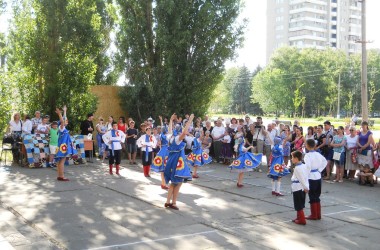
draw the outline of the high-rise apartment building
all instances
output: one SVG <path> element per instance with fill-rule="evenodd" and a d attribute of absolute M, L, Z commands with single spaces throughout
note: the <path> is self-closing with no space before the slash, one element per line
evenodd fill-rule
<path fill-rule="evenodd" d="M 354 41 L 360 40 L 361 34 L 361 3 L 357 0 L 267 0 L 267 62 L 269 62 L 270 57 L 277 48 L 285 46 L 293 46 L 299 48 L 315 48 L 323 50 L 329 47 L 344 50 L 347 54 L 354 53 L 360 53 L 361 45 Z"/>

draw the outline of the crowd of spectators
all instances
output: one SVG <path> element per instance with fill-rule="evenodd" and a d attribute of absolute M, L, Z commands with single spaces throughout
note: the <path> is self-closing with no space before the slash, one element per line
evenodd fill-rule
<path fill-rule="evenodd" d="M 360 128 L 356 127 L 354 122 L 343 127 L 334 128 L 330 122 L 326 121 L 322 124 L 304 129 L 297 120 L 292 125 L 281 123 L 277 118 L 264 126 L 262 117 L 251 118 L 248 114 L 241 118 L 225 118 L 221 117 L 211 120 L 208 116 L 195 118 L 185 138 L 187 154 L 191 151 L 192 143 L 196 133 L 200 132 L 200 139 L 203 150 L 211 155 L 216 163 L 228 165 L 237 155 L 237 145 L 238 139 L 243 137 L 246 142 L 246 147 L 252 146 L 251 153 L 262 153 L 268 163 L 271 156 L 271 151 L 276 137 L 280 137 L 284 158 L 285 165 L 291 165 L 290 160 L 291 152 L 296 151 L 306 152 L 305 143 L 307 139 L 314 139 L 317 145 L 316 150 L 322 154 L 328 162 L 326 169 L 323 174 L 325 180 L 331 180 L 334 165 L 336 170 L 334 181 L 340 183 L 345 178 L 352 180 L 358 176 L 361 184 L 368 184 L 373 185 L 373 172 L 378 167 L 377 152 L 379 146 L 374 140 L 372 132 L 368 129 L 368 122 L 362 122 Z M 168 125 L 168 119 L 160 117 L 160 122 L 155 122 L 151 116 L 137 127 L 133 118 L 118 117 L 118 129 L 126 134 L 126 141 L 123 145 L 123 154 L 130 164 L 136 164 L 136 156 L 138 152 L 136 141 L 144 132 L 146 127 L 150 127 L 157 141 L 157 148 L 152 151 L 154 155 L 160 150 L 160 135 Z M 27 134 L 42 134 L 51 135 L 52 126 L 57 123 L 51 123 L 48 115 L 41 116 L 41 112 L 37 111 L 32 119 L 26 114 L 22 121 L 19 113 L 14 114 L 13 118 L 9 123 L 9 130 L 13 137 L 21 137 Z M 93 135 L 96 140 L 98 157 L 103 161 L 108 157 L 105 143 L 102 139 L 102 135 L 111 130 L 114 119 L 111 115 L 106 120 L 102 117 L 98 117 L 96 125 L 93 124 L 94 114 L 88 114 L 87 119 L 80 124 L 81 135 Z M 179 117 L 174 121 L 176 125 L 184 127 L 190 116 L 186 114 L 183 118 Z M 19 156 L 15 149 L 14 154 L 14 160 L 18 162 Z"/>

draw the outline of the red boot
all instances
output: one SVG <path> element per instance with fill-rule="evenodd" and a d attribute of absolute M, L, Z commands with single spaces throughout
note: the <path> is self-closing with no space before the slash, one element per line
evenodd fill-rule
<path fill-rule="evenodd" d="M 306 219 L 311 220 L 317 220 L 318 218 L 318 212 L 317 203 L 311 203 L 310 205 L 311 215 L 307 216 Z"/>
<path fill-rule="evenodd" d="M 116 174 L 119 175 L 120 175 L 119 171 L 120 169 L 120 165 L 116 165 Z"/>
<path fill-rule="evenodd" d="M 320 202 L 317 202 L 316 205 L 317 219 L 320 220 L 321 218 L 321 207 Z"/>
<path fill-rule="evenodd" d="M 113 164 L 110 164 L 109 167 L 109 174 L 112 175 L 113 175 L 112 168 L 113 170 Z"/>
<path fill-rule="evenodd" d="M 146 165 L 147 171 L 146 169 L 147 173 L 146 177 L 150 177 L 150 168 L 151 168 L 149 164 L 147 167 Z"/>
<path fill-rule="evenodd" d="M 306 221 L 305 217 L 304 212 L 303 210 L 299 210 L 298 212 L 297 210 L 297 219 L 293 220 L 294 223 L 301 225 L 306 225 Z"/>

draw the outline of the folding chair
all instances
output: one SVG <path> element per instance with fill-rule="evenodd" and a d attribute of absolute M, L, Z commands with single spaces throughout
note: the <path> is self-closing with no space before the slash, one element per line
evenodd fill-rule
<path fill-rule="evenodd" d="M 4 152 L 5 156 L 5 164 L 6 166 L 6 161 L 7 155 L 6 151 L 8 151 L 12 152 L 12 148 L 14 143 L 14 139 L 11 134 L 7 134 L 3 136 L 1 151 L 0 160 L 2 160 L 3 154 Z"/>

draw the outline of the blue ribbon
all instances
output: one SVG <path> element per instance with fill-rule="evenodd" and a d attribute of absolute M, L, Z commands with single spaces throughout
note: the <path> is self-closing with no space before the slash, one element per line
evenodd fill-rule
<path fill-rule="evenodd" d="M 147 162 L 149 158 L 149 150 L 147 149 L 150 147 L 146 145 L 146 149 L 145 160 Z M 146 135 L 145 142 L 149 142 L 150 141 L 150 137 L 147 133 Z"/>

